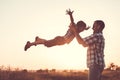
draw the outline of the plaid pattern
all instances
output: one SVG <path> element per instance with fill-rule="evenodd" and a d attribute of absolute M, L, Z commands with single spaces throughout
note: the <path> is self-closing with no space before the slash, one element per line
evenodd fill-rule
<path fill-rule="evenodd" d="M 69 28 L 67 32 L 64 36 L 65 41 L 69 44 L 74 38 L 75 36 L 73 32 L 72 32 Z"/>
<path fill-rule="evenodd" d="M 105 41 L 104 43 L 104 38 L 102 34 L 103 33 L 96 33 L 94 34 L 93 34 L 83 39 L 88 46 L 87 55 L 87 67 L 91 67 L 91 66 L 96 64 L 100 65 L 104 67 L 105 66 L 104 59 L 104 45 Z"/>

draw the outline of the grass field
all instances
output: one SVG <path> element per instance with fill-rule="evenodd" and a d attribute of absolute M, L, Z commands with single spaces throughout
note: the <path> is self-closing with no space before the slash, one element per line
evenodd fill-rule
<path fill-rule="evenodd" d="M 19 70 L 10 70 L 12 69 L 6 70 L 1 70 L 0 68 L 0 80 L 87 80 L 88 72 L 87 70 L 82 72 L 80 71 L 74 72 L 76 71 L 66 71 L 68 70 L 64 71 L 56 71 L 55 69 L 53 70 L 39 70 L 35 71 Z M 102 80 L 120 80 L 120 70 L 113 71 L 111 70 L 104 70 L 102 77 Z"/>

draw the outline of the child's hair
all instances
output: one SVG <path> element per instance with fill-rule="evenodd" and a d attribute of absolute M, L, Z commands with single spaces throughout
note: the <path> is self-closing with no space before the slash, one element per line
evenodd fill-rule
<path fill-rule="evenodd" d="M 86 25 L 86 23 L 82 21 L 78 21 L 76 25 L 76 28 L 78 32 L 80 32 L 86 30 L 87 30 Z"/>
<path fill-rule="evenodd" d="M 78 26 L 76 27 L 86 27 L 86 23 L 82 21 L 78 21 L 76 25 Z"/>

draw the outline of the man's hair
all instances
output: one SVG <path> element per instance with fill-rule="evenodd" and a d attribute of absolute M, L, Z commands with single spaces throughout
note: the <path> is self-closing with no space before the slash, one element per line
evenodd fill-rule
<path fill-rule="evenodd" d="M 97 20 L 95 21 L 99 26 L 100 24 L 100 29 L 103 30 L 105 26 L 104 22 L 101 20 Z"/>

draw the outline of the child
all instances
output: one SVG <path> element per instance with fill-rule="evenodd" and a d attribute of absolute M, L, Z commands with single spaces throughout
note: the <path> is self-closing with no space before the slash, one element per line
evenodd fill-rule
<path fill-rule="evenodd" d="M 45 45 L 46 47 L 50 47 L 58 45 L 63 45 L 67 43 L 68 44 L 73 40 L 75 36 L 73 32 L 69 29 L 68 29 L 67 33 L 63 36 L 57 36 L 54 38 L 50 40 L 43 39 L 38 37 L 39 36 L 36 37 L 34 42 L 32 42 L 28 41 L 26 44 L 24 49 L 25 51 L 29 48 L 34 45 L 35 46 L 41 44 Z M 85 26 L 87 25 L 82 21 L 78 21 L 76 25 L 77 32 L 79 33 L 85 30 L 89 29 L 90 28 Z"/>

